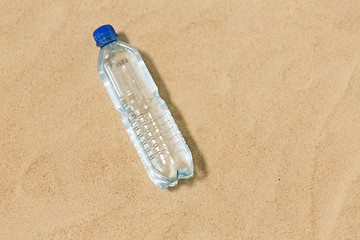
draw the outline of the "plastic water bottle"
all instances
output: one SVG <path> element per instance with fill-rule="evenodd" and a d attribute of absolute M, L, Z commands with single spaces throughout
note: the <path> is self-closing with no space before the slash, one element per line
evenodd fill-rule
<path fill-rule="evenodd" d="M 158 89 L 153 80 L 138 51 L 125 43 L 117 40 L 118 36 L 111 25 L 104 25 L 95 30 L 93 35 L 97 45 L 101 48 L 98 61 L 98 70 L 107 91 L 116 109 L 120 112 L 123 123 L 141 159 L 150 178 L 159 188 L 163 189 L 169 186 L 175 186 L 179 179 L 186 179 L 192 177 L 193 173 L 193 168 L 192 155 L 166 105 L 159 95 Z"/>

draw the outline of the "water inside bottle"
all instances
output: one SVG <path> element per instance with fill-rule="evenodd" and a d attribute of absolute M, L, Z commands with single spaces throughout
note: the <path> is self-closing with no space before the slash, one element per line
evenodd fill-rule
<path fill-rule="evenodd" d="M 109 78 L 110 83 L 107 87 L 112 89 L 107 91 L 116 93 L 120 103 L 118 109 L 122 116 L 122 120 L 149 175 L 156 185 L 162 188 L 176 185 L 179 179 L 191 177 L 193 172 L 192 157 L 190 152 L 180 132 L 165 103 L 161 98 L 153 81 L 147 70 L 145 65 L 138 52 L 132 52 L 120 46 L 118 42 L 114 42 L 104 47 L 106 51 L 103 62 L 104 69 Z"/>

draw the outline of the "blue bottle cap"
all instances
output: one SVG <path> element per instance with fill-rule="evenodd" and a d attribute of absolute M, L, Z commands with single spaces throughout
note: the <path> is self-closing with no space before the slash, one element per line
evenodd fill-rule
<path fill-rule="evenodd" d="M 113 27 L 110 25 L 103 25 L 95 30 L 93 34 L 93 36 L 96 42 L 97 46 L 102 47 L 109 43 L 114 41 L 117 40 L 118 36 L 115 31 Z"/>

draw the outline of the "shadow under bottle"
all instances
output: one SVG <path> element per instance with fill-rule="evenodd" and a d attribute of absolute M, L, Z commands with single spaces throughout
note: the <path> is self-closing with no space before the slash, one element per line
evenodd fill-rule
<path fill-rule="evenodd" d="M 188 128 L 186 123 L 180 112 L 176 106 L 171 100 L 170 94 L 167 90 L 166 86 L 159 73 L 156 69 L 155 65 L 147 53 L 139 51 L 153 79 L 158 87 L 159 93 L 161 97 L 166 103 L 170 112 L 176 123 L 192 154 L 194 167 L 194 173 L 192 178 L 179 181 L 177 186 L 168 188 L 169 191 L 174 191 L 178 190 L 180 186 L 184 185 L 188 186 L 192 186 L 196 180 L 206 178 L 207 174 L 207 170 L 206 163 L 204 157 L 202 153 L 198 147 Z M 118 33 L 118 39 L 123 42 L 129 43 L 128 39 L 124 33 Z"/>

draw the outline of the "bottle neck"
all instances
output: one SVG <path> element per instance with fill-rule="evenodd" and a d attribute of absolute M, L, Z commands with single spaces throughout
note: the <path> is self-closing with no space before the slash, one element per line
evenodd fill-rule
<path fill-rule="evenodd" d="M 106 45 L 117 40 L 118 36 L 119 35 L 110 35 L 108 36 L 103 38 L 98 41 L 97 44 L 98 47 L 102 48 Z"/>

